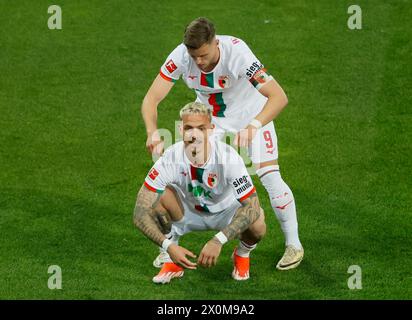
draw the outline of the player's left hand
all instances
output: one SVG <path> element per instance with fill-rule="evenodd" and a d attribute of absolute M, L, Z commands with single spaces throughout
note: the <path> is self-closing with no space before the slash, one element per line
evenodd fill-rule
<path fill-rule="evenodd" d="M 198 264 L 204 267 L 211 267 L 216 265 L 218 257 L 219 257 L 221 251 L 222 245 L 217 239 L 210 239 L 203 248 L 199 256 L 198 260 Z"/>
<path fill-rule="evenodd" d="M 234 145 L 246 148 L 247 147 L 251 144 L 251 142 L 257 133 L 257 128 L 251 125 L 249 125 L 244 129 L 240 130 L 236 135 L 234 141 Z"/>

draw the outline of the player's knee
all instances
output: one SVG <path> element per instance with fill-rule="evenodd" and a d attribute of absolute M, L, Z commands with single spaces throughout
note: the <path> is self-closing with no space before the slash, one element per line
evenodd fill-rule
<path fill-rule="evenodd" d="M 171 227 L 173 222 L 171 217 L 167 209 L 162 205 L 161 201 L 159 201 L 153 210 L 154 210 L 154 218 L 159 228 L 163 234 L 167 234 L 171 231 Z"/>
<path fill-rule="evenodd" d="M 178 221 L 182 219 L 183 215 L 183 208 L 178 197 L 177 193 L 175 189 L 169 186 L 167 186 L 160 200 L 156 209 L 158 208 L 160 212 L 167 212 L 171 218 L 172 221 Z"/>
<path fill-rule="evenodd" d="M 266 233 L 266 225 L 264 225 L 260 227 L 253 230 L 250 230 L 247 237 L 242 237 L 247 239 L 252 243 L 257 243 L 261 241 L 265 235 Z"/>
<path fill-rule="evenodd" d="M 264 221 L 262 223 L 258 225 L 257 229 L 255 231 L 254 236 L 257 241 L 258 241 L 262 240 L 266 233 L 266 225 Z"/>
<path fill-rule="evenodd" d="M 250 236 L 254 241 L 259 242 L 265 236 L 266 232 L 266 224 L 264 218 L 263 209 L 262 212 L 260 216 L 256 222 L 252 224 L 248 231 Z"/>
<path fill-rule="evenodd" d="M 263 238 L 266 232 L 266 229 L 262 230 L 259 230 L 253 233 L 252 234 L 251 240 L 255 243 L 256 243 L 260 242 Z"/>

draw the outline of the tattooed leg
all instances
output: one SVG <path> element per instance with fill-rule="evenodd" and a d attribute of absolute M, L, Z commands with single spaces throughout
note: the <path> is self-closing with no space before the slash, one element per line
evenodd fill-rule
<path fill-rule="evenodd" d="M 161 246 L 163 242 L 166 238 L 164 234 L 164 231 L 171 228 L 170 220 L 177 221 L 183 219 L 183 212 L 182 207 L 175 190 L 168 187 L 162 194 L 156 193 L 149 190 L 146 187 L 142 186 L 138 194 L 134 212 L 134 224 L 150 239 L 158 245 Z"/>
<path fill-rule="evenodd" d="M 165 237 L 160 229 L 159 222 L 155 215 L 155 208 L 160 200 L 161 194 L 153 192 L 149 190 L 144 186 L 142 186 L 138 193 L 133 216 L 133 221 L 137 228 L 141 230 L 148 238 L 160 246 L 165 239 Z"/>
<path fill-rule="evenodd" d="M 261 213 L 258 219 L 246 230 L 241 234 L 240 239 L 244 242 L 249 245 L 253 245 L 257 243 L 262 239 L 266 232 L 265 216 L 264 215 L 263 209 L 261 209 Z"/>
<path fill-rule="evenodd" d="M 233 218 L 230 224 L 223 229 L 222 231 L 228 240 L 232 240 L 239 236 L 252 226 L 258 219 L 261 215 L 261 210 L 256 192 L 247 199 L 242 202 L 242 207 L 239 208 Z"/>
<path fill-rule="evenodd" d="M 167 187 L 160 199 L 160 200 L 154 209 L 156 219 L 157 219 L 162 232 L 165 235 L 170 233 L 173 221 L 180 221 L 183 217 L 183 208 L 179 198 L 176 191 L 171 187 Z"/>
<path fill-rule="evenodd" d="M 176 190 L 172 186 L 168 186 L 160 199 L 160 203 L 156 206 L 155 210 L 157 210 L 168 215 L 170 222 L 174 221 L 178 221 L 182 219 L 184 214 L 183 206 L 178 195 Z"/>

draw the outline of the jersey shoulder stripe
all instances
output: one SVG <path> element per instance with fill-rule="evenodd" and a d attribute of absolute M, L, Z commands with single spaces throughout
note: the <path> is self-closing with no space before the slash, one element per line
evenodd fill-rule
<path fill-rule="evenodd" d="M 237 200 L 240 202 L 242 202 L 248 198 L 253 194 L 254 194 L 256 190 L 254 186 L 253 187 L 247 194 L 243 196 L 239 199 Z"/>
<path fill-rule="evenodd" d="M 149 190 L 153 192 L 158 193 L 160 194 L 164 192 L 164 190 L 157 189 L 148 184 L 145 180 L 144 182 L 144 186 Z"/>
<path fill-rule="evenodd" d="M 159 74 L 164 80 L 175 83 L 177 80 L 170 77 L 166 75 L 161 71 L 163 70 L 160 70 Z"/>

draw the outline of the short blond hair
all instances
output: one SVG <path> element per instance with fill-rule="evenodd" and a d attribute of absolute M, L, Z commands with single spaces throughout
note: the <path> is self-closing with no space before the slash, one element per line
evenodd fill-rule
<path fill-rule="evenodd" d="M 182 117 L 186 115 L 207 115 L 210 120 L 212 119 L 211 110 L 205 105 L 199 102 L 191 102 L 187 104 L 180 110 L 180 118 L 182 121 Z"/>

